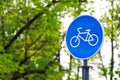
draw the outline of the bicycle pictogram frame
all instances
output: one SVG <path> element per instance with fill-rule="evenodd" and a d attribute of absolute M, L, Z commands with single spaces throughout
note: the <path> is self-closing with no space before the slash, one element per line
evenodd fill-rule
<path fill-rule="evenodd" d="M 76 30 L 78 31 L 78 35 L 77 36 L 73 36 L 70 40 L 70 45 L 74 48 L 78 47 L 80 44 L 80 39 L 84 41 L 85 42 L 89 42 L 87 43 L 91 46 L 93 46 L 97 45 L 99 39 L 97 35 L 95 34 L 91 34 L 90 31 L 92 30 L 88 29 L 84 30 L 87 32 L 83 32 L 79 31 L 83 28 L 81 27 L 80 27 Z M 85 38 L 80 35 L 86 35 L 86 37 Z"/>

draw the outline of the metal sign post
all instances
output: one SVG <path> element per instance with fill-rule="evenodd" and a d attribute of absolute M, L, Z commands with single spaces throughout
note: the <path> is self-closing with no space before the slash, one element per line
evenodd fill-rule
<path fill-rule="evenodd" d="M 87 59 L 83 60 L 83 65 L 78 67 L 82 68 L 82 80 L 89 80 L 89 68 L 94 68 L 92 66 L 88 66 L 87 62 L 88 64 L 88 62 Z"/>
<path fill-rule="evenodd" d="M 89 66 L 87 64 L 87 60 L 83 60 L 82 73 L 82 80 L 89 80 Z"/>

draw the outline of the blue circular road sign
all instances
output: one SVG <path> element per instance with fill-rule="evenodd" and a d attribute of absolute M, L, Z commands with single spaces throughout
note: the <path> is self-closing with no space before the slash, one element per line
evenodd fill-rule
<path fill-rule="evenodd" d="M 95 18 L 89 15 L 84 15 L 77 17 L 70 25 L 67 31 L 66 36 L 66 43 L 67 47 L 71 54 L 72 55 L 77 58 L 80 59 L 87 59 L 91 57 L 96 54 L 99 50 L 102 44 L 103 40 L 103 35 L 104 37 L 103 30 L 103 29 L 99 21 Z"/>

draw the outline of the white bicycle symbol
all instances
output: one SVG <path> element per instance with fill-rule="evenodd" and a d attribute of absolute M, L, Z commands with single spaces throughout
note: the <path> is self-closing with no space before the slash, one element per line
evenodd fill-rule
<path fill-rule="evenodd" d="M 77 29 L 78 33 L 78 35 L 77 36 L 73 36 L 70 40 L 70 45 L 74 48 L 78 47 L 80 44 L 80 39 L 81 39 L 86 42 L 89 42 L 87 43 L 91 46 L 93 46 L 97 45 L 98 41 L 98 36 L 95 34 L 90 34 L 90 31 L 92 30 L 88 29 L 84 30 L 87 32 L 80 32 L 80 29 L 83 29 L 81 27 Z M 84 37 L 80 36 L 82 35 L 86 36 Z"/>

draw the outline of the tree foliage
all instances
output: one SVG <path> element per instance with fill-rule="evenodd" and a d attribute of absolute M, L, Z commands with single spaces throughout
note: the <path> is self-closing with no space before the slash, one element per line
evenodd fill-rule
<path fill-rule="evenodd" d="M 60 64 L 59 60 L 59 55 L 61 47 L 61 35 L 60 30 L 61 26 L 60 17 L 65 16 L 64 12 L 66 13 L 68 12 L 75 15 L 74 11 L 78 10 L 77 14 L 80 14 L 83 10 L 84 12 L 84 8 L 79 7 L 83 5 L 77 0 L 73 1 L 61 0 L 62 1 L 56 0 L 1 0 L 0 3 L 0 35 L 0 79 L 5 80 L 22 80 L 26 79 L 33 80 L 62 80 L 64 73 L 64 72 L 59 70 Z"/>
<path fill-rule="evenodd" d="M 103 74 L 106 78 L 106 80 L 109 80 L 107 79 L 111 80 L 118 79 L 120 78 L 119 74 L 119 70 L 115 68 L 115 65 L 119 66 L 120 61 L 119 63 L 115 61 L 117 60 L 115 59 L 118 58 L 119 60 L 120 56 L 119 58 L 119 53 L 118 53 L 114 51 L 119 49 L 119 42 L 120 38 L 119 40 L 120 34 L 120 9 L 119 5 L 120 5 L 119 1 L 115 0 L 109 1 L 110 5 L 111 4 L 109 8 L 108 7 L 108 12 L 103 15 L 103 18 L 101 18 L 102 23 L 105 23 L 103 24 L 105 31 L 105 37 L 108 37 L 109 40 L 108 41 L 110 40 L 111 51 L 111 55 L 109 67 L 105 67 L 104 65 L 101 67 L 98 68 L 102 71 Z M 109 75 L 111 77 L 106 77 Z M 117 77 L 115 76 L 118 75 Z M 116 56 L 117 54 L 117 57 Z"/>

